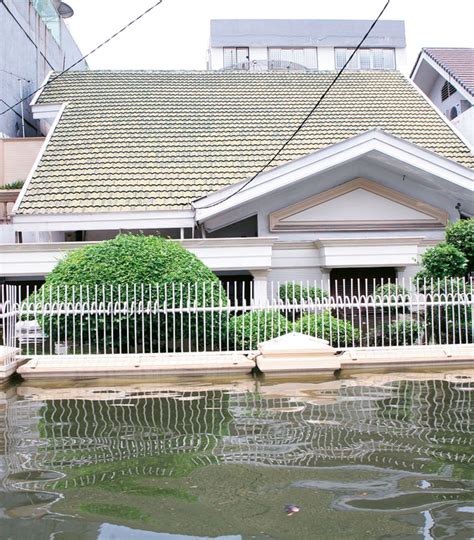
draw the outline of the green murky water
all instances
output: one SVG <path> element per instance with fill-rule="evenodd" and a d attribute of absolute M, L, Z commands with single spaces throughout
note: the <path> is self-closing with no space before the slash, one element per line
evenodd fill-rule
<path fill-rule="evenodd" d="M 218 538 L 371 539 L 466 539 L 474 537 L 473 412 L 474 370 L 445 373 L 378 374 L 334 380 L 311 377 L 296 379 L 198 379 L 117 383 L 95 381 L 67 386 L 27 382 L 0 388 L 0 539 L 138 539 Z M 286 505 L 296 505 L 300 511 L 289 514 Z"/>

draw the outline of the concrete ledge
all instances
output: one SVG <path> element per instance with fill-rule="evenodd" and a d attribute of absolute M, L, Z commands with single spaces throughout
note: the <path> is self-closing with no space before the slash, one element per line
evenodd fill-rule
<path fill-rule="evenodd" d="M 370 369 L 382 367 L 392 368 L 421 366 L 432 367 L 447 367 L 455 365 L 470 365 L 474 367 L 474 345 L 434 345 L 432 346 L 419 346 L 383 348 L 379 347 L 365 348 L 357 348 L 349 350 L 340 355 L 341 369 L 346 370 L 357 369 Z"/>
<path fill-rule="evenodd" d="M 19 363 L 16 357 L 18 350 L 12 347 L 0 346 L 0 381 L 7 379 L 15 372 L 17 368 Z"/>
<path fill-rule="evenodd" d="M 380 347 L 362 348 L 354 348 L 337 355 L 327 354 L 323 355 L 309 352 L 291 355 L 286 352 L 280 355 L 275 354 L 270 357 L 263 355 L 256 356 L 255 360 L 259 369 L 264 373 L 289 373 L 308 372 L 314 373 L 321 372 L 333 372 L 337 370 L 372 370 L 382 368 L 389 368 L 394 369 L 414 367 L 427 367 L 474 366 L 474 345 L 459 345 L 437 346 L 415 346 L 384 348 Z"/>
<path fill-rule="evenodd" d="M 237 353 L 211 353 L 180 354 L 130 355 L 116 356 L 112 355 L 76 356 L 37 356 L 31 359 L 16 371 L 25 379 L 64 378 L 137 377 L 155 375 L 189 375 L 250 373 L 255 366 L 255 361 L 248 359 L 245 355 Z"/>

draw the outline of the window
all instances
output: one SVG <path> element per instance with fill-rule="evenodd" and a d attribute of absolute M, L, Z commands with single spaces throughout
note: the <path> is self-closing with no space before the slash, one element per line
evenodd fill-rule
<path fill-rule="evenodd" d="M 347 67 L 349 70 L 391 70 L 395 69 L 395 49 L 359 49 Z M 335 59 L 336 69 L 341 69 L 354 51 L 354 49 L 349 49 L 335 48 Z"/>
<path fill-rule="evenodd" d="M 225 47 L 223 50 L 223 67 L 227 69 L 231 68 L 236 69 L 248 69 L 249 63 L 249 49 L 246 47 Z"/>
<path fill-rule="evenodd" d="M 317 58 L 317 48 L 268 48 L 268 60 L 270 69 L 281 70 L 291 69 L 293 63 L 308 69 L 317 69 L 318 65 Z"/>
<path fill-rule="evenodd" d="M 454 106 L 453 106 L 450 111 L 450 118 L 451 120 L 455 119 L 458 115 L 457 108 Z"/>
<path fill-rule="evenodd" d="M 442 87 L 441 92 L 441 100 L 444 101 L 456 92 L 456 90 L 452 84 L 447 81 L 446 80 Z"/>
<path fill-rule="evenodd" d="M 58 13 L 51 0 L 33 0 L 33 5 L 35 9 L 51 33 L 56 42 L 60 45 L 61 39 L 61 22 L 60 17 Z"/>

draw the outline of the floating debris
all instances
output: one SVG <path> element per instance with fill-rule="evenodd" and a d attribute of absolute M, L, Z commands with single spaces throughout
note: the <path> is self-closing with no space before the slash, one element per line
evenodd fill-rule
<path fill-rule="evenodd" d="M 290 516 L 300 511 L 300 509 L 297 505 L 289 504 L 285 506 L 285 511 L 288 516 Z"/>

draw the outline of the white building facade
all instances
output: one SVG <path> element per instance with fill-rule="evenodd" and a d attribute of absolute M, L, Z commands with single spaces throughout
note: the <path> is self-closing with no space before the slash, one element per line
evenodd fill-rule
<path fill-rule="evenodd" d="M 472 147 L 474 143 L 474 48 L 426 48 L 421 51 L 411 75 L 413 81 L 430 100 L 433 104 L 467 140 Z"/>
<path fill-rule="evenodd" d="M 65 21 L 74 14 L 70 6 L 59 0 L 5 0 L 0 3 L 0 111 L 14 105 L 41 85 L 51 70 L 62 70 L 81 59 L 82 53 L 71 34 Z M 30 98 L 0 117 L 0 137 L 28 137 L 42 135 L 42 127 L 40 122 L 36 121 L 29 106 Z M 87 61 L 80 61 L 74 69 L 83 70 L 87 68 Z"/>
<path fill-rule="evenodd" d="M 327 70 L 341 69 L 370 26 L 372 21 L 360 20 L 311 20 L 233 19 L 231 20 L 212 20 L 208 56 L 208 68 L 213 70 L 226 69 L 260 70 L 271 69 L 286 70 L 290 69 Z M 404 21 L 383 20 L 378 22 L 371 34 L 348 66 L 350 70 L 396 70 L 404 71 L 406 66 L 406 45 Z"/>

